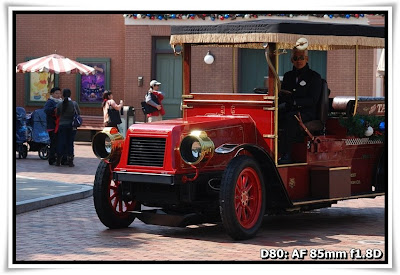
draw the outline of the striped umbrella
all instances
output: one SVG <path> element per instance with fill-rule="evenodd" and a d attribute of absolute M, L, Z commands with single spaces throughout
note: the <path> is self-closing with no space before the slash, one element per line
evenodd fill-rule
<path fill-rule="evenodd" d="M 16 68 L 16 73 L 45 72 L 55 73 L 58 74 L 63 73 L 67 74 L 71 74 L 79 73 L 84 75 L 95 74 L 95 69 L 91 67 L 78 62 L 57 54 L 53 54 L 46 56 L 42 57 L 18 64 Z"/>

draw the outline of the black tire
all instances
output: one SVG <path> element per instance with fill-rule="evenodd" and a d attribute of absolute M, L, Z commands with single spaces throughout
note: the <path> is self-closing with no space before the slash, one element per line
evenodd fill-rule
<path fill-rule="evenodd" d="M 223 225 L 228 234 L 235 240 L 242 240 L 252 238 L 257 232 L 261 226 L 265 210 L 265 186 L 262 174 L 258 164 L 254 159 L 248 156 L 243 155 L 234 158 L 229 163 L 222 177 L 220 193 L 220 213 Z M 239 185 L 239 178 L 241 183 Z"/>
<path fill-rule="evenodd" d="M 94 182 L 93 193 L 94 204 L 96 212 L 101 222 L 107 227 L 111 229 L 122 228 L 128 227 L 135 219 L 135 215 L 126 211 L 140 210 L 140 203 L 133 201 L 126 202 L 121 199 L 121 191 L 118 187 L 121 183 L 112 181 L 112 176 L 110 164 L 101 161 L 97 169 Z M 111 195 L 111 191 L 113 191 Z"/>
<path fill-rule="evenodd" d="M 49 145 L 45 145 L 45 146 L 40 147 L 38 151 L 38 156 L 39 154 L 40 159 L 45 160 L 47 160 L 49 157 L 49 152 L 50 150 Z"/>
<path fill-rule="evenodd" d="M 28 154 L 28 149 L 27 145 L 23 144 L 25 145 L 22 145 L 21 150 L 19 152 L 19 158 L 23 157 L 21 158 L 26 159 Z"/>
<path fill-rule="evenodd" d="M 16 150 L 18 153 L 18 159 L 21 159 L 22 157 L 22 153 L 21 155 L 22 149 L 22 145 L 21 144 L 17 144 L 17 149 Z"/>

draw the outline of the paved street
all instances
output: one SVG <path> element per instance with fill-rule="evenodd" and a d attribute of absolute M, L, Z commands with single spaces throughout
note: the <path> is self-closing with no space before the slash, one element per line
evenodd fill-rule
<path fill-rule="evenodd" d="M 280 249 L 288 254 L 287 261 L 302 261 L 294 259 L 293 252 L 305 248 L 308 253 L 305 260 L 311 260 L 313 249 L 321 249 L 324 258 L 329 258 L 333 261 L 345 260 L 341 252 L 345 251 L 349 262 L 351 249 L 360 249 L 363 254 L 368 249 L 385 252 L 384 197 L 372 199 L 362 199 L 340 202 L 332 207 L 300 214 L 266 217 L 262 229 L 254 239 L 243 241 L 232 241 L 225 233 L 221 224 L 208 224 L 183 228 L 174 228 L 143 224 L 140 220 L 135 220 L 129 228 L 109 231 L 98 219 L 93 204 L 93 197 L 82 199 L 16 215 L 16 261 L 23 261 L 229 261 L 261 261 L 260 249 Z M 33 153 L 25 160 L 17 160 L 17 175 L 27 177 L 80 184 L 93 184 L 94 173 L 99 161 L 93 156 L 90 145 L 83 143 L 75 145 L 76 155 L 76 168 L 50 166 Z"/>
<path fill-rule="evenodd" d="M 93 185 L 94 175 L 99 161 L 93 154 L 90 142 L 76 142 L 75 145 L 75 160 L 74 158 L 75 167 L 71 168 L 66 166 L 57 167 L 48 165 L 48 162 L 39 158 L 37 152 L 28 152 L 28 155 L 26 159 L 17 159 L 16 166 L 17 175 L 22 176 L 45 180 L 58 181 L 67 183 L 88 184 Z"/>

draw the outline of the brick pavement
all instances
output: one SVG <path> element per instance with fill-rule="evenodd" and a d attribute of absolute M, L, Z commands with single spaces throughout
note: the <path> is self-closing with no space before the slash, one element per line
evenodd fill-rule
<path fill-rule="evenodd" d="M 95 212 L 92 198 L 88 198 L 18 215 L 16 219 L 16 261 L 23 261 L 260 261 L 260 249 L 283 249 L 291 254 L 294 249 L 306 249 L 310 252 L 312 248 L 324 249 L 328 251 L 349 251 L 353 248 L 364 250 L 369 249 L 379 249 L 384 252 L 385 231 L 384 224 L 384 196 L 373 199 L 361 199 L 340 202 L 332 207 L 299 214 L 266 217 L 262 229 L 254 239 L 243 241 L 232 241 L 225 233 L 222 225 L 208 224 L 183 228 L 174 228 L 144 224 L 136 219 L 128 229 L 108 230 L 98 219 Z"/>
<path fill-rule="evenodd" d="M 349 251 L 353 248 L 364 250 L 369 249 L 379 249 L 384 252 L 385 231 L 384 208 L 384 196 L 373 199 L 361 199 L 340 202 L 332 207 L 299 214 L 266 217 L 262 229 L 254 239 L 243 241 L 232 241 L 226 234 L 221 224 L 208 224 L 183 228 L 175 228 L 144 224 L 137 219 L 128 229 L 109 230 L 100 222 L 95 212 L 92 198 L 83 199 L 21 214 L 16 216 L 16 243 L 15 252 L 17 261 L 260 261 L 260 249 L 283 249 L 291 254 L 294 249 L 307 249 L 309 253 L 312 248 L 325 249 L 325 251 Z M 35 152 L 30 152 L 27 159 L 16 161 L 17 175 L 42 179 L 81 184 L 93 184 L 95 171 L 99 161 L 93 154 L 90 143 L 80 142 L 75 145 L 75 168 L 49 166 L 46 161 L 40 160 Z"/>
<path fill-rule="evenodd" d="M 88 184 L 93 185 L 94 177 L 99 161 L 94 155 L 91 146 L 91 142 L 76 142 L 74 147 L 75 149 L 75 157 L 74 161 L 75 167 L 71 168 L 66 166 L 57 167 L 48 165 L 48 162 L 39 158 L 37 152 L 28 152 L 28 155 L 26 159 L 16 159 L 16 174 L 20 176 L 28 177 L 45 180 L 52 180 L 67 183 Z"/>

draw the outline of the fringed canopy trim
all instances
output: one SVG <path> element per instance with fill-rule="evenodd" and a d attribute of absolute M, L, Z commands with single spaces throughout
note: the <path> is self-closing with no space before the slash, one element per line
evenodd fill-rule
<path fill-rule="evenodd" d="M 193 44 L 211 44 L 223 47 L 236 47 L 262 49 L 265 42 L 272 43 L 277 43 L 277 47 L 281 49 L 291 49 L 295 46 L 295 42 L 301 37 L 305 37 L 309 43 L 308 50 L 319 50 L 348 49 L 354 48 L 357 44 L 361 50 L 361 48 L 385 48 L 385 38 L 355 36 L 336 36 L 306 35 L 279 33 L 244 33 L 240 34 L 218 33 L 204 33 L 202 34 L 191 34 L 171 35 L 170 42 L 172 46 L 180 44 L 190 43 Z"/>

